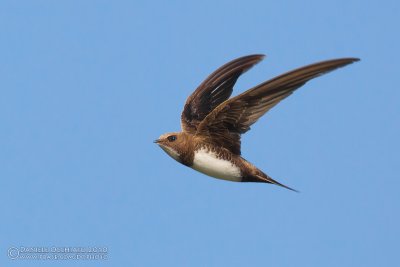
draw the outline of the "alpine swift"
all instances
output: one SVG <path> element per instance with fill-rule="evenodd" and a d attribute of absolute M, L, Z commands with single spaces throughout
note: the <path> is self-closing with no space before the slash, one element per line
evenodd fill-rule
<path fill-rule="evenodd" d="M 260 84 L 230 99 L 234 85 L 239 77 L 241 75 L 263 59 L 264 55 L 257 54 L 242 57 L 234 60 L 224 65 L 208 76 L 192 94 L 188 97 L 181 115 L 181 125 L 182 131 L 163 134 L 155 142 L 170 156 L 177 161 L 202 173 L 220 179 L 239 182 L 258 182 L 275 184 L 291 190 L 295 190 L 273 179 L 241 156 L 241 135 L 247 132 L 254 123 L 263 115 L 282 100 L 290 95 L 297 89 L 312 79 L 336 69 L 358 61 L 358 58 L 343 58 L 324 61 L 299 68 L 276 77 Z"/>

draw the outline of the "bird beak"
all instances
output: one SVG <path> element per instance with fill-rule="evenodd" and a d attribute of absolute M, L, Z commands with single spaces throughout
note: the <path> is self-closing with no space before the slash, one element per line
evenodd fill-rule
<path fill-rule="evenodd" d="M 160 139 L 157 139 L 152 142 L 158 144 L 160 141 Z"/>

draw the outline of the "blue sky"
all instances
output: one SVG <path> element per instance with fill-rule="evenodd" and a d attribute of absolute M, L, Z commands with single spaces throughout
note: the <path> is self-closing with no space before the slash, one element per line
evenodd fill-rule
<path fill-rule="evenodd" d="M 400 129 L 399 56 L 400 39 L 398 33 L 400 6 L 399 1 L 169 1 L 1 1 L 0 6 L 0 151 L 0 252 L 0 266 L 394 266 L 398 261 L 400 213 L 399 144 Z M 266 53 L 266 59 L 242 77 L 235 87 L 234 95 L 285 71 L 321 60 L 347 56 L 360 57 L 362 61 L 312 81 L 277 106 L 259 121 L 243 138 L 242 155 L 274 178 L 302 192 L 296 193 L 272 185 L 231 183 L 210 178 L 176 163 L 152 142 L 161 133 L 180 130 L 180 113 L 186 98 L 208 74 L 231 59 L 253 53 Z M 38 247 L 103 246 L 108 248 L 108 259 L 104 261 L 54 261 L 10 260 L 6 251 L 13 246 Z"/>

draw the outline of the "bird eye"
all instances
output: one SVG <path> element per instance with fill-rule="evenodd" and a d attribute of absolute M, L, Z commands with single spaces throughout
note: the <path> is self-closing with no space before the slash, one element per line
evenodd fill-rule
<path fill-rule="evenodd" d="M 177 136 L 175 135 L 171 135 L 167 137 L 168 141 L 172 142 L 176 140 L 177 138 Z"/>

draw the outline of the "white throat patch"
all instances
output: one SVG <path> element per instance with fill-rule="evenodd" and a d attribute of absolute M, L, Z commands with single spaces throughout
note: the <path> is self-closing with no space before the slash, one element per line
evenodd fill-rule
<path fill-rule="evenodd" d="M 170 156 L 177 161 L 180 161 L 179 157 L 179 153 L 174 149 L 172 148 L 160 145 L 161 148 Z"/>

